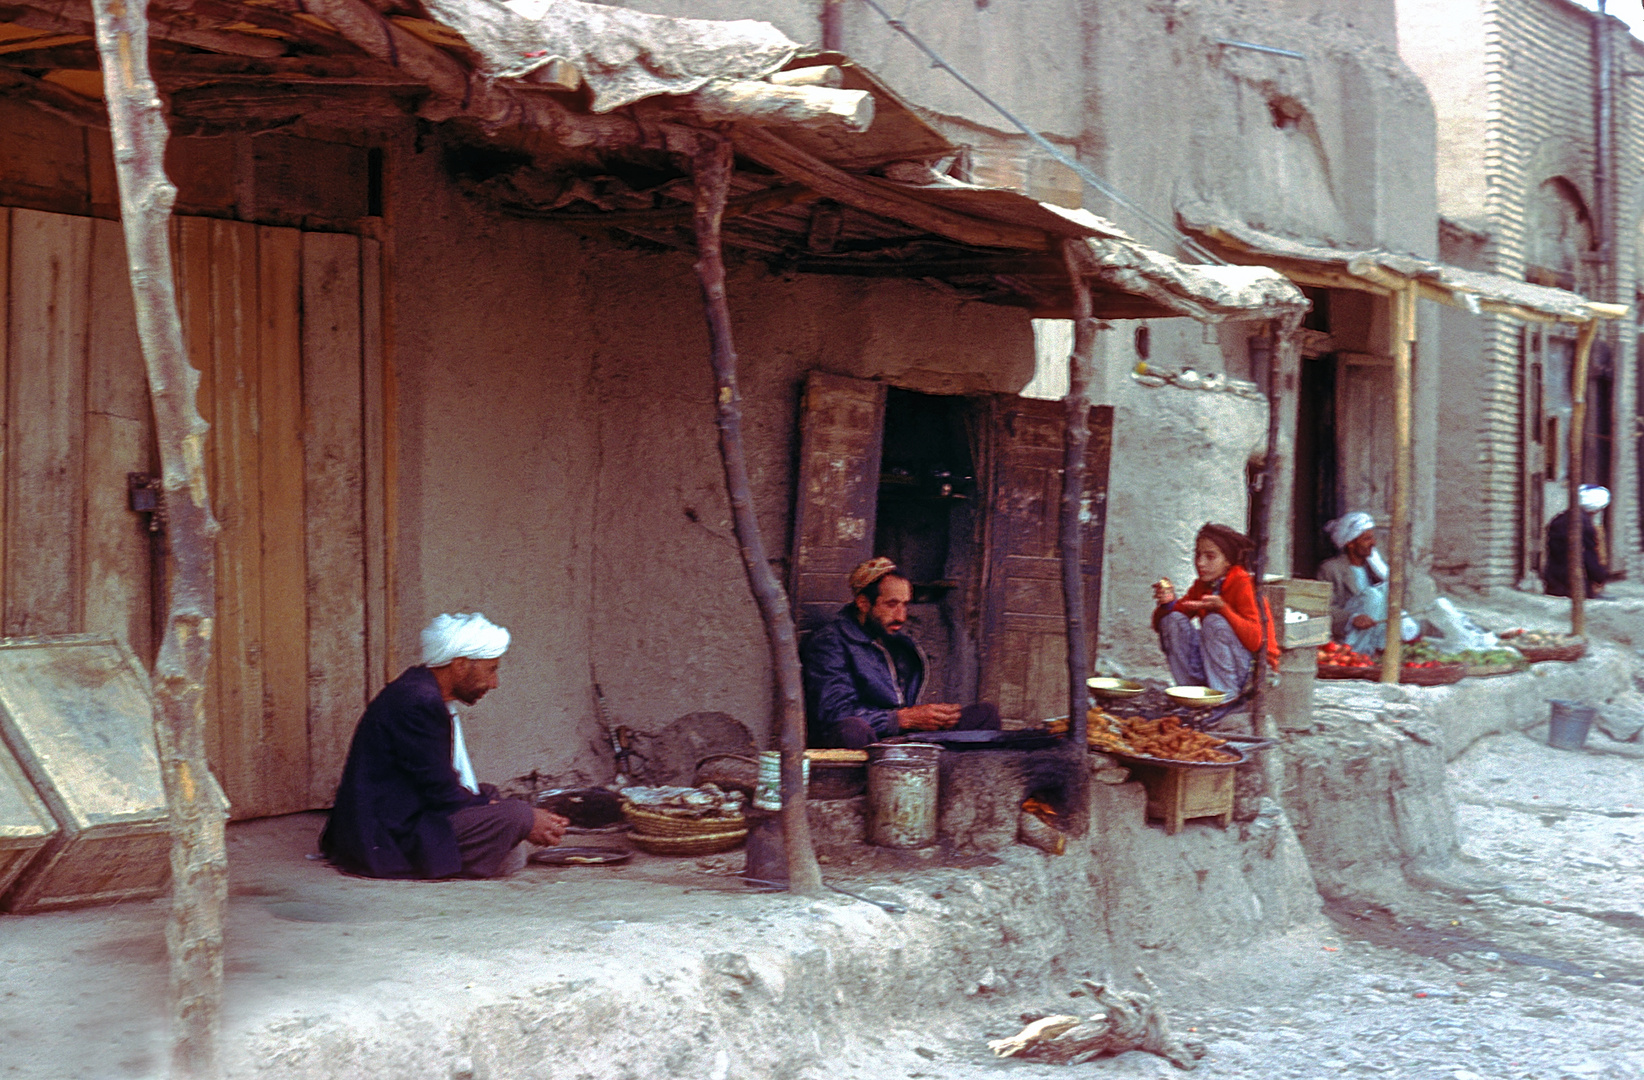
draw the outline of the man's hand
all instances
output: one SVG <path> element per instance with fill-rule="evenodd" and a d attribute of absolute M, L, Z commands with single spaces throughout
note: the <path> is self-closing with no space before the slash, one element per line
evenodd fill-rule
<path fill-rule="evenodd" d="M 554 846 L 559 842 L 569 824 L 568 818 L 540 809 L 533 809 L 534 821 L 533 829 L 526 839 L 531 843 L 540 846 Z"/>
<path fill-rule="evenodd" d="M 930 731 L 951 729 L 958 722 L 962 707 L 952 704 L 933 703 L 899 709 L 895 713 L 900 728 L 905 731 Z"/>
<path fill-rule="evenodd" d="M 1357 614 L 1351 619 L 1351 624 L 1355 629 L 1364 630 L 1372 627 L 1376 624 L 1369 616 L 1362 614 Z"/>

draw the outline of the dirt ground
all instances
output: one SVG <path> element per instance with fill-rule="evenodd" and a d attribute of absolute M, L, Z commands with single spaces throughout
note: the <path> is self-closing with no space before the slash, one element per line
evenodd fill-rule
<path fill-rule="evenodd" d="M 1166 993 L 1176 1027 L 1196 1028 L 1208 1051 L 1194 1074 L 1210 1080 L 1382 1076 L 1404 1080 L 1636 1080 L 1644 1071 L 1644 863 L 1644 744 L 1617 744 L 1596 733 L 1586 754 L 1548 748 L 1544 730 L 1485 738 L 1451 764 L 1468 866 L 1484 887 L 1477 891 L 1413 893 L 1391 905 L 1329 904 L 1331 924 L 1236 953 L 1143 961 Z M 1182 1075 L 1162 1059 L 1136 1052 L 1074 1068 L 989 1059 L 981 1038 L 1015 1033 L 1017 1017 L 1003 1003 L 934 1029 L 883 1035 L 846 1060 L 821 1063 L 803 1076 L 943 1078 L 1080 1076 L 1138 1080 Z M 1028 1013 L 1077 1012 L 1078 998 L 1011 1001 Z"/>

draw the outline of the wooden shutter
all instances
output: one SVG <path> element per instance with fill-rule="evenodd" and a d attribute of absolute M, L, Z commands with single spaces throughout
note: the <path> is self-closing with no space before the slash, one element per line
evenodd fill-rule
<path fill-rule="evenodd" d="M 981 698 L 997 705 L 1007 728 L 1067 714 L 1066 626 L 1058 545 L 1065 415 L 1061 402 L 1002 397 L 993 401 L 981 640 Z M 1098 619 L 1113 408 L 1101 405 L 1092 409 L 1082 518 L 1088 655 L 1094 656 Z"/>
<path fill-rule="evenodd" d="M 797 622 L 804 629 L 827 617 L 849 600 L 848 574 L 859 562 L 872 557 L 883 434 L 886 387 L 880 383 L 813 371 L 808 377 L 801 405 L 801 441 L 789 586 Z"/>

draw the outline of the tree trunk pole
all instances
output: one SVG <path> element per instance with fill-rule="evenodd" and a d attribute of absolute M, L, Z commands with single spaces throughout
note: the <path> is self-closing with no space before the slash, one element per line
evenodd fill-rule
<path fill-rule="evenodd" d="M 749 583 L 765 626 L 778 690 L 778 739 L 781 756 L 781 810 L 791 891 L 803 895 L 819 895 L 823 887 L 810 836 L 803 771 L 805 732 L 803 685 L 794 622 L 787 597 L 770 566 L 751 493 L 741 427 L 741 403 L 737 378 L 737 360 L 726 293 L 720 229 L 734 162 L 729 140 L 719 136 L 704 136 L 691 162 L 695 182 L 694 225 L 698 255 L 694 268 L 701 288 L 711 343 L 720 447 L 734 527 Z"/>
<path fill-rule="evenodd" d="M 1402 669 L 1402 616 L 1409 574 L 1409 505 L 1412 480 L 1412 356 L 1416 335 L 1417 292 L 1414 283 L 1394 293 L 1394 437 L 1393 502 L 1389 541 L 1389 572 L 1387 586 L 1387 626 L 1380 679 L 1385 683 L 1399 683 Z"/>
<path fill-rule="evenodd" d="M 1567 434 L 1568 488 L 1567 534 L 1566 538 L 1569 572 L 1568 576 L 1571 605 L 1571 635 L 1585 636 L 1585 597 L 1587 583 L 1582 543 L 1582 527 L 1584 515 L 1580 503 L 1580 491 L 1584 466 L 1584 435 L 1586 412 L 1586 390 L 1590 355 L 1599 325 L 1597 318 L 1581 325 L 1572 364 L 1571 381 L 1571 417 Z"/>
<path fill-rule="evenodd" d="M 1093 377 L 1095 341 L 1099 324 L 1093 316 L 1093 302 L 1082 256 L 1083 241 L 1065 240 L 1062 248 L 1074 302 L 1074 343 L 1069 359 L 1069 381 L 1065 404 L 1063 480 L 1059 524 L 1059 539 L 1067 639 L 1066 653 L 1069 682 L 1069 753 L 1076 765 L 1067 794 L 1070 828 L 1078 836 L 1089 826 L 1089 780 L 1087 730 L 1088 680 L 1093 673 L 1087 642 L 1085 584 L 1083 570 L 1083 522 L 1089 510 L 1084 504 L 1085 471 L 1089 436 L 1089 387 Z"/>
<path fill-rule="evenodd" d="M 168 227 L 176 192 L 163 171 L 167 129 L 148 65 L 148 33 L 145 7 L 122 0 L 92 0 L 110 124 L 127 257 L 161 460 L 168 557 L 169 615 L 152 678 L 157 707 L 156 731 L 172 829 L 172 906 L 166 934 L 170 961 L 171 1075 L 180 1080 L 213 1080 L 221 1074 L 218 1047 L 223 968 L 222 915 L 226 899 L 225 806 L 218 800 L 207 762 L 205 686 L 210 658 L 215 602 L 215 523 L 208 503 L 204 443 L 208 428 L 195 407 L 198 373 L 189 365 L 176 300 Z"/>
<path fill-rule="evenodd" d="M 1277 741 L 1279 730 L 1271 709 L 1267 667 L 1270 642 L 1270 609 L 1265 581 L 1268 570 L 1273 527 L 1275 478 L 1280 470 L 1281 406 L 1285 393 L 1282 373 L 1294 370 L 1298 360 L 1301 313 L 1291 313 L 1270 323 L 1271 345 L 1268 352 L 1267 391 L 1269 415 L 1256 518 L 1253 574 L 1261 635 L 1259 648 L 1252 676 L 1252 721 L 1255 734 Z M 1282 787 L 1283 771 L 1274 749 L 1262 757 L 1263 774 L 1268 794 L 1277 800 Z"/>

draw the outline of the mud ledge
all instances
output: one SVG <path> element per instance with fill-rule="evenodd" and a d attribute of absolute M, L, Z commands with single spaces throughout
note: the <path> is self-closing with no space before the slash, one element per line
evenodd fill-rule
<path fill-rule="evenodd" d="M 1091 836 L 1058 858 L 1018 845 L 987 858 L 830 879 L 853 892 L 906 907 L 902 915 L 838 894 L 817 901 L 751 892 L 738 879 L 702 873 L 695 860 L 638 857 L 627 868 L 531 868 L 501 882 L 386 882 L 349 878 L 305 857 L 323 819 L 303 815 L 231 826 L 226 1054 L 230 1076 L 327 1077 L 764 1077 L 825 1058 L 866 1026 L 907 1026 L 986 996 L 1066 990 L 1070 979 L 1186 952 L 1235 947 L 1322 922 L 1319 899 L 1294 835 L 1279 813 L 1228 830 L 1192 822 L 1174 837 L 1143 823 L 1143 793 L 1133 784 L 1094 786 Z M 0 957 L 12 988 L 40 1014 L 109 1017 L 164 999 L 163 906 L 153 902 L 9 920 Z M 66 1025 L 40 1024 L 9 1047 L 11 1060 L 35 1063 L 20 1076 L 110 1075 L 109 1061 L 123 1061 L 135 1076 L 158 1064 L 158 1011 L 126 1026 L 101 1024 L 94 1040 Z"/>

